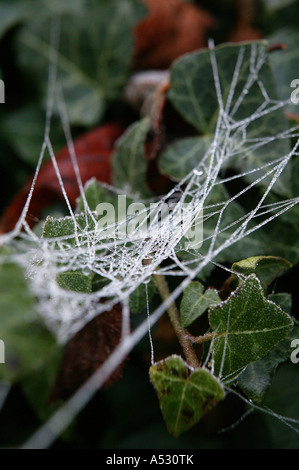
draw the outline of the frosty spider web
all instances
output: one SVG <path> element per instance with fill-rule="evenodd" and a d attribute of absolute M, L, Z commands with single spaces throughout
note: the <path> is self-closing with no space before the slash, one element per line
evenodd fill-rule
<path fill-rule="evenodd" d="M 37 299 L 38 310 L 48 328 L 55 334 L 59 342 L 64 343 L 96 316 L 121 303 L 123 315 L 121 341 L 103 365 L 25 446 L 42 447 L 49 446 L 132 349 L 183 291 L 187 285 L 212 263 L 219 265 L 218 259 L 222 252 L 254 233 L 299 203 L 299 198 L 268 199 L 273 189 L 278 187 L 292 157 L 298 154 L 298 129 L 294 127 L 283 131 L 274 136 L 268 135 L 255 137 L 247 134 L 251 124 L 262 117 L 271 115 L 284 107 L 286 103 L 270 97 L 259 75 L 267 59 L 265 49 L 255 44 L 250 45 L 250 67 L 247 78 L 241 89 L 237 85 L 244 63 L 245 45 L 240 47 L 236 60 L 228 95 L 224 98 L 213 41 L 209 45 L 209 52 L 219 110 L 214 136 L 210 146 L 201 160 L 169 193 L 159 199 L 153 209 L 149 205 L 144 212 L 144 226 L 151 222 L 150 235 L 140 239 L 140 227 L 135 227 L 129 236 L 121 237 L 116 236 L 135 218 L 129 217 L 108 227 L 110 235 L 107 240 L 105 228 L 98 228 L 97 214 L 91 210 L 86 199 L 72 139 L 62 90 L 56 79 L 57 70 L 56 55 L 59 39 L 59 27 L 57 23 L 52 33 L 51 60 L 49 70 L 48 101 L 44 139 L 28 199 L 15 229 L 10 233 L 0 236 L 0 243 L 14 248 L 15 253 L 11 255 L 12 260 L 25 269 L 30 287 Z M 73 234 L 59 237 L 38 237 L 28 225 L 26 219 L 35 185 L 46 151 L 50 155 L 74 229 Z M 147 317 L 134 331 L 130 332 L 129 321 L 129 297 L 142 283 L 146 284 L 153 274 L 182 277 L 182 282 L 158 308 Z M 51 143 L 51 120 L 55 99 L 58 108 L 84 208 L 81 224 L 69 201 Z M 223 171 L 232 159 L 246 160 L 248 156 L 271 143 L 288 141 L 292 138 L 297 140 L 293 148 L 280 157 L 244 171 L 230 177 L 223 177 Z M 93 273 L 107 279 L 107 283 L 98 291 L 87 294 L 65 290 L 57 285 L 57 275 L 69 271 L 81 271 L 86 275 Z M 248 211 L 236 212 L 235 217 L 226 218 L 227 213 L 237 200 L 261 187 L 263 191 L 258 201 Z M 203 232 L 202 249 L 186 248 L 186 235 L 191 227 L 198 222 L 198 214 L 202 214 Z M 211 201 L 211 193 L 226 184 L 244 178 L 248 184 L 234 194 L 216 202 Z M 244 100 L 256 85 L 261 92 L 262 100 L 250 114 L 237 117 Z M 176 203 L 171 218 L 171 229 L 159 219 L 162 209 L 175 199 Z M 292 426 L 298 421 L 272 414 Z M 211 220 L 214 228 L 205 230 Z"/>

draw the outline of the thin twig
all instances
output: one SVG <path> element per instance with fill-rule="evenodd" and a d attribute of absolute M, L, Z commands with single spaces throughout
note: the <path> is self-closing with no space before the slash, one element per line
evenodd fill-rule
<path fill-rule="evenodd" d="M 168 315 L 186 357 L 188 363 L 192 368 L 196 369 L 200 367 L 200 364 L 197 357 L 192 345 L 192 342 L 189 338 L 189 334 L 181 325 L 180 320 L 179 313 L 176 306 L 174 302 L 171 302 L 167 309 Z M 167 301 L 169 299 L 170 293 L 167 282 L 164 276 L 156 274 L 154 274 L 153 277 L 163 301 Z"/>

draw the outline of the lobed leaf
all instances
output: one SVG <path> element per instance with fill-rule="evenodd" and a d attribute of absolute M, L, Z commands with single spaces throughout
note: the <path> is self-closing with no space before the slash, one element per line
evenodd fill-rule
<path fill-rule="evenodd" d="M 80 293 L 91 293 L 92 289 L 93 281 L 93 274 L 89 275 L 85 275 L 80 271 L 66 271 L 58 274 L 56 279 L 59 286 L 64 289 L 74 291 Z"/>
<path fill-rule="evenodd" d="M 222 301 L 221 300 L 216 290 L 214 289 L 207 289 L 204 293 L 204 286 L 199 282 L 191 282 L 184 291 L 182 301 L 180 307 L 180 313 L 181 323 L 184 328 L 188 327 L 192 323 L 204 313 L 212 304 L 216 304 Z"/>
<path fill-rule="evenodd" d="M 204 154 L 204 150 L 208 142 L 214 139 L 215 128 L 221 107 L 228 114 L 227 118 L 239 122 L 255 114 L 265 100 L 264 92 L 260 85 L 262 83 L 270 100 L 277 100 L 276 86 L 271 69 L 267 60 L 259 68 L 259 60 L 267 54 L 267 45 L 265 41 L 253 41 L 249 43 L 236 44 L 224 44 L 216 47 L 213 51 L 207 50 L 197 51 L 183 56 L 176 60 L 171 68 L 171 84 L 169 92 L 169 99 L 173 105 L 188 123 L 192 124 L 200 134 L 196 141 L 192 140 L 178 142 L 162 156 L 161 163 L 164 172 L 175 177 L 183 176 L 199 164 Z M 229 137 L 232 147 L 236 149 L 226 160 L 225 167 L 231 167 L 242 172 L 248 172 L 275 160 L 288 153 L 290 149 L 290 144 L 287 139 L 271 139 L 288 129 L 288 124 L 282 110 L 278 109 L 270 113 L 256 115 L 246 127 L 246 140 L 243 136 L 230 132 Z M 277 194 L 288 196 L 291 176 L 290 170 L 287 168 L 276 183 L 273 189 Z M 262 146 L 250 144 L 250 139 L 256 139 L 269 136 L 269 141 Z M 244 177 L 250 184 L 256 180 L 256 173 L 249 173 Z M 260 80 L 248 80 L 254 66 Z M 183 162 L 179 167 L 176 161 L 178 156 Z M 267 173 L 267 167 L 258 174 Z M 221 146 L 221 141 L 216 144 Z"/>
<path fill-rule="evenodd" d="M 1 364 L 0 372 L 3 379 L 10 381 L 15 381 L 24 377 L 46 361 L 55 343 L 53 336 L 44 327 L 41 323 L 35 308 L 35 299 L 33 295 L 30 291 L 24 278 L 24 274 L 20 267 L 15 264 L 3 262 L 0 266 L 0 337 L 5 345 L 5 364 Z"/>
<path fill-rule="evenodd" d="M 146 179 L 147 163 L 145 149 L 145 140 L 150 127 L 150 118 L 145 118 L 131 125 L 119 140 L 113 159 L 113 169 L 114 185 L 118 188 L 123 189 L 125 193 L 134 194 L 138 194 L 142 197 L 146 197 L 150 196 L 150 190 L 146 188 Z"/>
<path fill-rule="evenodd" d="M 279 275 L 283 271 L 291 268 L 292 264 L 286 260 L 282 258 L 273 256 L 254 256 L 240 261 L 233 264 L 231 269 L 235 272 L 247 276 L 254 273 L 259 279 L 264 289 L 266 289 Z"/>
<path fill-rule="evenodd" d="M 74 14 L 71 8 L 59 8 L 57 16 L 61 16 L 61 28 L 59 49 L 57 55 L 58 79 L 64 91 L 69 120 L 73 124 L 79 124 L 89 126 L 94 124 L 103 116 L 108 102 L 119 97 L 121 91 L 127 80 L 133 52 L 133 30 L 136 22 L 142 18 L 146 11 L 144 5 L 136 0 L 124 0 L 120 1 L 112 0 L 108 1 L 94 2 L 87 8 L 82 8 L 81 14 Z M 20 32 L 18 38 L 18 60 L 23 69 L 30 71 L 39 86 L 42 86 L 41 92 L 46 95 L 46 88 L 49 58 L 51 52 L 50 35 L 52 16 L 48 10 L 39 9 L 42 14 L 37 17 L 32 14 L 31 19 Z"/>
<path fill-rule="evenodd" d="M 217 334 L 212 349 L 215 374 L 227 379 L 245 366 L 265 356 L 269 350 L 285 337 L 294 324 L 292 318 L 274 303 L 267 300 L 264 296 L 261 284 L 255 275 L 250 275 L 226 301 L 210 308 L 209 313 L 209 319 L 212 330 Z"/>
<path fill-rule="evenodd" d="M 152 297 L 156 291 L 156 286 L 153 280 L 151 278 L 150 280 L 146 285 L 142 283 L 137 288 L 130 296 L 129 301 L 129 306 L 132 313 L 137 314 L 147 307 L 146 299 L 146 287 L 148 290 L 148 300 L 150 301 Z"/>
<path fill-rule="evenodd" d="M 179 356 L 173 355 L 165 360 L 153 365 L 150 369 L 150 378 L 158 395 L 163 416 L 170 433 L 177 437 L 198 422 L 205 413 L 225 396 L 222 386 L 215 377 L 213 377 L 206 369 L 198 369 L 191 373 L 186 364 Z"/>
<path fill-rule="evenodd" d="M 238 385 L 252 401 L 258 404 L 262 404 L 264 401 L 271 385 L 277 368 L 280 364 L 289 360 L 292 352 L 291 343 L 293 339 L 297 339 L 299 336 L 299 323 L 295 322 L 293 329 L 286 337 L 270 350 L 266 356 L 248 365 L 245 370 L 238 378 Z"/>

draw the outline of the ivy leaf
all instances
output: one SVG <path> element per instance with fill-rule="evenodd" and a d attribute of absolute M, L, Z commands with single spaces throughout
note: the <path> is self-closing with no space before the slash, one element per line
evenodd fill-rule
<path fill-rule="evenodd" d="M 72 217 L 56 218 L 51 216 L 47 217 L 43 230 L 43 238 L 48 238 L 48 239 L 61 237 L 65 237 L 64 241 L 74 246 L 76 242 L 75 235 L 75 229 L 76 227 L 79 239 L 83 239 L 87 237 L 84 235 L 84 231 L 89 230 L 95 230 L 95 223 L 91 216 L 84 214 L 79 215 L 75 216 L 75 223 Z"/>
<path fill-rule="evenodd" d="M 55 406 L 49 402 L 49 396 L 57 375 L 62 354 L 62 350 L 56 346 L 56 347 L 48 351 L 48 356 L 43 363 L 43 364 L 32 371 L 23 379 L 21 384 L 23 392 L 32 407 L 35 411 L 40 420 L 44 421 L 49 418 L 55 409 Z"/>
<path fill-rule="evenodd" d="M 204 313 L 212 304 L 216 304 L 222 301 L 221 300 L 216 290 L 214 289 L 207 289 L 204 293 L 204 286 L 199 282 L 191 282 L 184 291 L 182 301 L 180 307 L 180 311 L 181 323 L 184 328 L 188 327 L 192 323 Z"/>
<path fill-rule="evenodd" d="M 289 100 L 292 93 L 296 94 L 295 88 L 298 88 L 298 85 L 292 88 L 291 83 L 293 79 L 298 79 L 299 75 L 299 68 L 298 64 L 299 58 L 299 34 L 297 28 L 283 28 L 285 29 L 276 30 L 273 34 L 268 37 L 270 44 L 284 44 L 288 47 L 280 51 L 277 51 L 269 56 L 270 63 L 272 67 L 274 77 L 277 84 L 277 88 L 279 95 L 282 100 Z M 285 108 L 291 113 L 298 114 L 298 107 L 296 104 L 288 103 Z M 299 97 L 297 92 L 297 97 Z"/>
<path fill-rule="evenodd" d="M 233 112 L 233 120 L 240 121 L 256 112 L 265 100 L 262 90 L 258 83 L 263 82 L 267 93 L 271 99 L 277 100 L 276 86 L 272 75 L 272 71 L 267 60 L 258 72 L 260 80 L 249 84 L 248 77 L 252 68 L 253 60 L 256 67 L 259 58 L 267 54 L 267 44 L 263 41 L 254 41 L 240 45 L 230 44 L 219 45 L 213 51 L 203 50 L 187 54 L 176 60 L 171 68 L 169 99 L 173 105 L 186 121 L 195 127 L 201 136 L 196 144 L 197 148 L 203 149 L 208 141 L 214 139 L 215 128 L 220 110 L 216 86 L 221 90 L 224 110 Z M 233 134 L 229 136 L 232 148 L 236 149 L 232 158 L 228 156 L 225 165 L 248 174 L 243 177 L 250 183 L 256 180 L 256 174 L 250 172 L 260 166 L 279 158 L 289 152 L 290 145 L 287 139 L 273 141 L 254 149 L 250 143 L 243 142 L 242 138 Z M 278 133 L 287 130 L 288 124 L 282 110 L 278 110 L 272 113 L 260 115 L 253 120 L 246 128 L 246 140 L 267 136 L 274 137 Z M 174 161 L 176 153 L 170 150 L 163 158 L 163 171 L 170 174 L 175 170 L 175 174 L 183 175 L 185 168 L 189 169 L 184 162 L 178 172 Z M 288 196 L 291 176 L 291 172 L 288 168 L 280 180 L 275 184 L 273 190 L 281 195 Z M 190 151 L 192 164 L 196 166 L 202 158 L 202 149 L 197 156 Z M 217 64 L 217 85 L 214 77 L 213 56 Z M 177 143 L 175 149 L 183 148 L 184 144 Z M 202 145 L 198 144 L 200 139 L 204 139 Z M 268 184 L 264 180 L 263 185 Z"/>
<path fill-rule="evenodd" d="M 63 89 L 70 123 L 88 126 L 94 125 L 103 115 L 108 102 L 118 98 L 127 80 L 131 63 L 133 50 L 133 32 L 136 22 L 142 18 L 145 13 L 144 5 L 136 0 L 124 0 L 120 2 L 115 0 L 93 2 L 88 8 L 83 8 L 79 15 L 68 9 L 58 12 L 61 16 L 61 30 L 59 48 L 57 55 L 58 79 Z M 38 85 L 43 87 L 41 91 L 45 95 L 47 81 L 49 57 L 51 50 L 49 46 L 50 28 L 52 18 L 48 11 L 40 16 L 32 15 L 32 18 L 20 32 L 17 39 L 18 45 L 17 49 L 19 64 L 36 78 Z"/>
<path fill-rule="evenodd" d="M 298 393 L 299 383 L 298 364 L 284 363 L 278 370 L 266 400 L 265 404 L 269 409 L 282 416 L 289 417 L 299 421 L 299 395 Z M 297 428 L 297 434 L 293 429 L 289 429 L 285 424 L 284 420 L 279 420 L 269 415 L 265 415 L 264 418 L 271 437 L 272 448 L 279 449 L 299 449 L 298 432 L 298 425 L 292 423 L 288 423 Z"/>
<path fill-rule="evenodd" d="M 91 211 L 96 211 L 97 206 L 101 203 L 106 202 L 110 202 L 115 208 L 117 204 L 117 198 L 115 194 L 111 192 L 100 184 L 95 178 L 93 178 L 86 182 L 84 189 L 85 195 L 86 200 Z M 77 205 L 80 211 L 84 212 L 85 208 L 82 198 L 80 197 Z"/>
<path fill-rule="evenodd" d="M 297 2 L 297 0 L 263 0 L 263 2 L 266 6 L 269 11 L 278 10 L 289 6 Z"/>
<path fill-rule="evenodd" d="M 142 197 L 148 197 L 151 195 L 150 190 L 146 188 L 145 183 L 146 179 L 147 163 L 145 149 L 145 139 L 150 127 L 150 118 L 145 118 L 131 125 L 120 139 L 113 159 L 113 165 L 114 185 L 119 188 L 130 194 L 138 194 Z"/>
<path fill-rule="evenodd" d="M 264 289 L 266 289 L 279 275 L 283 271 L 292 267 L 292 264 L 283 258 L 271 256 L 254 256 L 240 261 L 233 264 L 231 269 L 235 272 L 242 274 L 246 276 L 253 273 L 259 278 Z"/>
<path fill-rule="evenodd" d="M 75 231 L 75 227 L 76 225 L 79 242 L 84 242 L 86 238 L 85 230 L 93 231 L 96 229 L 95 220 L 88 214 L 80 214 L 75 216 L 75 224 L 72 217 L 57 218 L 51 217 L 47 217 L 43 230 L 43 238 L 51 239 L 59 237 L 64 237 L 64 243 L 67 243 L 72 246 L 76 244 Z M 100 289 L 104 285 L 109 282 L 106 278 L 93 273 L 85 274 L 80 270 L 75 270 L 73 271 L 67 270 L 58 273 L 56 279 L 59 286 L 64 289 L 80 293 L 90 293 Z M 59 249 L 58 243 L 56 243 L 56 248 Z"/>
<path fill-rule="evenodd" d="M 217 334 L 212 348 L 215 371 L 216 376 L 220 374 L 224 377 L 228 379 L 230 375 L 235 373 L 242 368 L 266 355 L 268 351 L 287 335 L 293 324 L 292 318 L 284 312 L 275 304 L 265 299 L 261 285 L 258 279 L 255 275 L 250 275 L 240 286 L 237 290 L 232 293 L 228 300 L 210 308 L 209 313 L 209 319 L 212 330 Z"/>
<path fill-rule="evenodd" d="M 280 219 L 276 219 L 265 226 L 238 241 L 219 253 L 215 260 L 216 262 L 223 263 L 227 262 L 231 263 L 237 259 L 238 260 L 256 255 L 256 253 L 265 253 L 291 260 L 294 265 L 299 261 L 298 230 L 295 226 L 287 223 L 283 224 Z M 200 254 L 203 256 L 208 253 L 211 241 L 219 220 L 219 211 L 230 197 L 225 187 L 218 184 L 213 188 L 206 201 L 204 206 L 215 206 L 215 211 L 210 209 L 211 215 L 206 219 L 204 219 L 204 238 L 202 246 L 200 248 Z M 246 213 L 244 209 L 239 203 L 232 201 L 228 205 L 224 211 L 218 228 L 219 232 L 215 244 L 215 249 L 225 242 L 232 234 L 239 225 L 239 221 Z M 191 261 L 198 258 L 198 251 L 190 252 L 180 251 L 179 255 L 181 259 Z M 205 279 L 204 278 L 211 267 L 206 267 L 201 273 L 201 279 Z M 195 264 L 190 266 L 196 268 Z M 204 211 L 204 216 L 208 212 Z"/>
<path fill-rule="evenodd" d="M 222 206 L 224 201 L 228 200 L 229 196 L 226 188 L 222 185 L 215 185 L 206 199 L 205 206 L 215 206 L 215 210 L 210 211 L 213 213 L 205 220 L 204 218 L 204 238 L 202 246 L 200 248 L 200 253 L 204 255 L 208 253 L 210 245 L 211 239 L 219 222 L 219 216 L 218 211 Z M 237 203 L 233 201 L 229 204 L 224 212 L 220 222 L 217 239 L 216 238 L 215 248 L 227 240 L 231 235 L 234 228 L 231 228 L 231 225 L 245 214 L 244 209 Z M 256 245 L 252 249 L 252 241 L 248 242 L 246 236 L 240 243 L 224 251 L 218 256 L 217 261 L 222 262 L 232 259 L 241 259 L 245 252 L 247 255 L 248 250 L 253 250 L 256 254 Z M 180 257 L 185 260 L 192 260 L 194 257 L 192 251 L 184 251 L 186 250 L 178 252 Z M 195 250 L 195 258 L 198 259 L 198 254 Z M 209 267 L 204 270 L 204 273 L 211 268 Z M 238 255 L 239 252 L 243 253 L 239 258 Z M 204 275 L 202 271 L 200 275 Z"/>
<path fill-rule="evenodd" d="M 146 286 L 148 290 L 148 300 L 150 301 L 152 297 L 156 291 L 156 286 L 152 279 L 151 278 L 147 285 L 143 284 L 140 284 L 134 292 L 130 295 L 129 304 L 130 309 L 132 313 L 137 314 L 143 310 L 147 306 L 146 299 Z"/>
<path fill-rule="evenodd" d="M 162 153 L 160 160 L 160 168 L 162 172 L 177 180 L 180 180 L 196 167 L 209 148 L 212 141 L 210 136 L 206 136 L 202 137 L 192 137 L 178 140 L 178 141 L 168 147 L 166 151 Z"/>
<path fill-rule="evenodd" d="M 292 295 L 288 293 L 275 293 L 277 294 L 272 294 L 268 295 L 267 299 L 275 303 L 285 312 L 289 314 L 291 314 L 292 304 Z"/>
<path fill-rule="evenodd" d="M 0 5 L 0 38 L 12 27 L 24 18 L 25 12 L 23 6 L 11 0 L 9 1 L 3 0 Z"/>
<path fill-rule="evenodd" d="M 2 135 L 21 157 L 26 162 L 35 168 L 44 136 L 44 112 L 35 106 L 29 105 L 21 108 L 8 114 L 2 124 Z M 58 150 L 64 142 L 63 132 L 61 128 L 61 124 L 57 119 L 53 119 L 51 127 L 51 143 L 52 141 L 54 151 Z"/>
<path fill-rule="evenodd" d="M 269 352 L 266 356 L 248 365 L 243 373 L 238 377 L 238 384 L 241 388 L 253 402 L 259 404 L 263 403 L 273 380 L 278 365 L 290 359 L 292 350 L 291 345 L 292 340 L 299 338 L 299 322 L 295 322 L 294 327 L 290 333 L 272 349 Z"/>
<path fill-rule="evenodd" d="M 224 398 L 224 391 L 218 380 L 214 377 L 205 369 L 198 369 L 191 373 L 190 372 L 185 362 L 178 356 L 174 355 L 154 365 L 150 369 L 150 378 L 158 395 L 163 416 L 170 433 L 177 437 L 183 432 L 190 428 L 199 421 L 206 411 L 207 411 L 219 401 Z"/>
<path fill-rule="evenodd" d="M 35 309 L 35 299 L 33 295 L 30 291 L 24 279 L 23 271 L 16 264 L 3 262 L 0 266 L 0 337 L 5 346 L 5 364 L 1 364 L 0 372 L 1 378 L 10 381 L 15 381 L 26 376 L 31 371 L 40 366 L 47 360 L 49 352 L 55 344 L 54 338 L 42 325 Z"/>
<path fill-rule="evenodd" d="M 74 291 L 80 293 L 91 293 L 93 284 L 93 279 L 94 275 L 92 274 L 88 275 L 84 275 L 81 271 L 66 271 L 58 274 L 56 279 L 59 286 L 64 289 Z"/>

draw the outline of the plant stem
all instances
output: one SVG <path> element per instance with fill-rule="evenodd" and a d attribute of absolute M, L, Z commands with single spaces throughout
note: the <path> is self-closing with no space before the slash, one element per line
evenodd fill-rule
<path fill-rule="evenodd" d="M 168 315 L 186 357 L 188 363 L 191 367 L 196 369 L 200 367 L 200 364 L 193 348 L 192 343 L 189 337 L 189 333 L 181 326 L 180 322 L 179 313 L 175 304 L 173 301 L 169 303 L 167 309 Z M 169 299 L 170 293 L 167 282 L 164 276 L 156 274 L 154 274 L 153 277 L 158 289 L 162 299 L 165 303 Z"/>
<path fill-rule="evenodd" d="M 203 335 L 195 337 L 191 335 L 189 335 L 189 338 L 191 342 L 197 344 L 201 344 L 207 341 L 211 341 L 215 335 L 215 333 L 206 333 Z"/>

